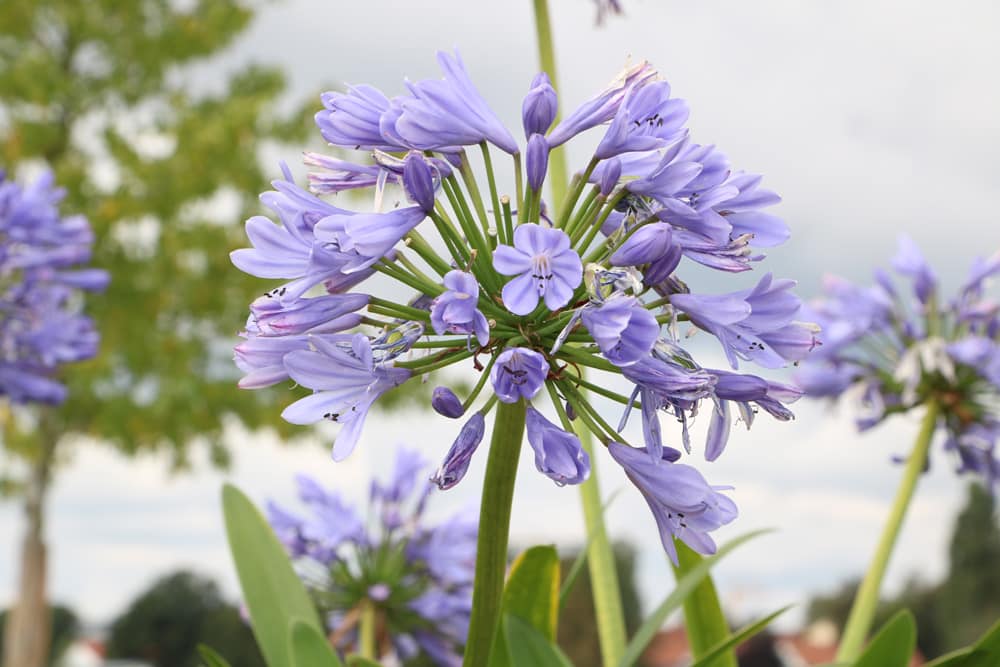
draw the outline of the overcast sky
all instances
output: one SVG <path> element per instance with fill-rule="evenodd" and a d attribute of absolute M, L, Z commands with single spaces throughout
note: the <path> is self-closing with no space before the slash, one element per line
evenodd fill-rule
<path fill-rule="evenodd" d="M 556 0 L 553 9 L 564 107 L 575 105 L 606 84 L 628 58 L 651 60 L 690 105 L 694 140 L 718 145 L 740 168 L 764 174 L 766 184 L 785 198 L 779 210 L 793 228 L 793 240 L 770 253 L 765 269 L 799 281 L 802 296 L 812 296 L 826 271 L 863 279 L 890 256 L 900 232 L 915 237 L 949 286 L 958 283 L 973 257 L 1000 248 L 998 212 L 1000 135 L 1000 40 L 995 39 L 1000 7 L 986 0 L 942 4 L 895 1 L 703 3 L 626 0 L 627 15 L 596 29 L 591 1 Z M 332 464 L 327 453 L 329 438 L 311 447 L 283 448 L 266 436 L 239 436 L 234 469 L 226 477 L 209 471 L 172 479 L 159 458 L 129 462 L 101 448 L 83 447 L 58 479 L 50 504 L 51 592 L 94 621 L 107 620 L 155 576 L 183 565 L 214 575 L 237 594 L 222 529 L 217 495 L 223 478 L 233 480 L 257 500 L 292 497 L 292 474 L 307 469 L 360 502 L 372 474 L 384 473 L 384 461 L 398 443 L 411 442 L 436 462 L 454 436 L 459 424 L 419 411 L 371 418 L 359 449 L 346 463 Z M 865 567 L 900 472 L 889 456 L 905 453 L 918 427 L 912 418 L 898 418 L 862 437 L 856 436 L 846 411 L 799 403 L 797 422 L 779 425 L 762 416 L 751 432 L 737 431 L 724 457 L 703 469 L 712 482 L 732 484 L 742 517 L 718 535 L 723 540 L 757 527 L 776 527 L 778 532 L 741 549 L 717 570 L 726 605 L 743 618 L 830 588 Z M 305 0 L 270 4 L 231 52 L 192 74 L 191 85 L 203 89 L 221 85 L 226 72 L 251 60 L 284 66 L 292 82 L 290 101 L 340 83 L 370 83 L 394 94 L 404 78 L 436 76 L 434 50 L 458 47 L 479 88 L 510 127 L 517 127 L 522 96 L 537 67 L 529 2 L 343 2 Z M 891 568 L 890 586 L 897 586 L 913 572 L 932 579 L 943 574 L 952 516 L 964 500 L 965 480 L 956 479 L 941 455 L 919 490 Z M 523 457 L 515 502 L 513 540 L 518 544 L 555 540 L 561 547 L 581 543 L 582 525 L 575 488 L 557 488 Z M 669 591 L 672 581 L 649 513 L 636 491 L 626 487 L 607 512 L 611 534 L 640 546 L 640 585 L 647 608 Z M 0 602 L 11 599 L 21 522 L 17 507 L 6 503 L 0 516 Z M 433 498 L 437 512 L 476 502 L 486 459 L 481 452 L 459 488 Z M 626 485 L 620 471 L 599 456 L 604 494 Z M 706 339 L 698 350 L 709 358 L 719 352 Z M 728 276 L 712 286 L 733 288 Z M 277 156 L 295 163 L 298 153 Z"/>

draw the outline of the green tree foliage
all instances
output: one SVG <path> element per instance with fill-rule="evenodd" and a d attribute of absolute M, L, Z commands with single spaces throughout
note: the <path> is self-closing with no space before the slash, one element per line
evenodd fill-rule
<path fill-rule="evenodd" d="M 80 624 L 78 617 L 70 608 L 60 605 L 50 606 L 50 624 L 51 630 L 48 665 L 58 665 L 59 659 L 79 634 Z M 8 610 L 0 611 L 0 627 L 3 627 L 7 620 Z M 0 656 L 3 651 L 3 636 L 0 632 Z"/>
<path fill-rule="evenodd" d="M 231 348 L 250 299 L 266 287 L 230 267 L 227 251 L 244 244 L 241 220 L 260 210 L 256 195 L 276 169 L 261 169 L 259 152 L 267 142 L 300 141 L 310 125 L 306 112 L 286 112 L 283 75 L 276 69 L 253 65 L 231 73 L 219 86 L 195 90 L 195 67 L 225 49 L 249 26 L 255 0 L 6 0 L 0 3 L 0 167 L 13 171 L 24 163 L 47 163 L 67 192 L 63 211 L 87 215 L 97 236 L 93 262 L 113 276 L 108 293 L 87 300 L 102 337 L 102 353 L 89 363 L 75 364 L 64 374 L 70 398 L 62 407 L 40 411 L 33 420 L 16 420 L 0 410 L 5 456 L 0 458 L 0 490 L 23 497 L 26 518 L 25 557 L 4 660 L 8 666 L 41 667 L 47 639 L 44 593 L 44 502 L 54 469 L 73 433 L 113 444 L 125 453 L 164 451 L 178 469 L 189 465 L 192 445 L 205 444 L 214 463 L 225 465 L 229 457 L 220 435 L 229 415 L 252 429 L 268 425 L 291 432 L 279 419 L 275 393 L 236 391 Z M 222 213 L 212 202 L 230 204 Z"/>
<path fill-rule="evenodd" d="M 559 617 L 557 641 L 575 667 L 599 667 L 601 655 L 588 567 L 584 567 L 567 597 L 566 603 Z M 630 637 L 642 621 L 640 603 L 635 581 L 636 549 L 628 543 L 616 542 L 613 546 L 627 632 Z M 570 571 L 576 555 L 572 554 L 562 560 L 561 570 L 564 577 Z"/>
<path fill-rule="evenodd" d="M 241 619 L 238 609 L 223 599 L 215 583 L 208 579 L 189 572 L 181 571 L 162 577 L 132 602 L 126 611 L 112 623 L 107 645 L 108 657 L 139 659 L 158 667 L 198 667 L 201 663 L 197 649 L 199 643 L 208 645 L 233 665 L 244 667 L 264 667 L 265 663 L 258 650 L 249 626 Z"/>
<path fill-rule="evenodd" d="M 969 485 L 968 501 L 956 521 L 949 550 L 950 564 L 948 577 L 941 585 L 939 595 L 939 611 L 945 650 L 969 645 L 981 636 L 1000 616 L 1000 529 L 998 525 L 995 501 L 988 491 L 978 484 Z"/>
<path fill-rule="evenodd" d="M 227 251 L 244 244 L 241 221 L 260 209 L 255 197 L 277 169 L 260 167 L 259 151 L 265 142 L 300 139 L 308 128 L 306 113 L 277 114 L 285 80 L 278 70 L 253 65 L 232 74 L 222 87 L 199 95 L 192 93 L 192 67 L 231 44 L 248 25 L 254 8 L 242 0 L 139 0 L 133 1 L 14 0 L 0 4 L 0 163 L 7 166 L 42 159 L 54 168 L 58 182 L 69 190 L 63 210 L 87 215 L 97 234 L 94 263 L 111 271 L 112 282 L 107 294 L 90 299 L 88 310 L 96 318 L 102 337 L 102 354 L 94 361 L 73 366 L 66 375 L 71 390 L 68 403 L 45 417 L 54 433 L 85 433 L 129 451 L 164 449 L 180 467 L 188 463 L 189 444 L 205 442 L 217 462 L 224 463 L 227 455 L 218 438 L 225 415 L 234 415 L 249 427 L 280 426 L 273 393 L 235 391 L 230 349 L 250 299 L 265 287 L 230 267 Z M 213 220 L 211 201 L 229 202 L 224 221 Z"/>
<path fill-rule="evenodd" d="M 982 635 L 1000 616 L 1000 531 L 993 496 L 979 484 L 970 484 L 967 503 L 956 519 L 950 544 L 948 574 L 941 583 L 930 584 L 911 577 L 898 597 L 880 602 L 873 627 L 880 627 L 900 609 L 909 608 L 917 619 L 917 646 L 926 657 L 931 658 L 971 644 Z M 817 596 L 810 601 L 806 617 L 811 621 L 827 618 L 844 627 L 859 580 L 850 580 L 831 595 Z"/>

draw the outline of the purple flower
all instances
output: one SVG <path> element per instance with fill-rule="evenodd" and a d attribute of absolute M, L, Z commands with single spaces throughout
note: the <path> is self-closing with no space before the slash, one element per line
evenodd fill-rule
<path fill-rule="evenodd" d="M 528 92 L 522 104 L 522 120 L 526 138 L 530 139 L 532 135 L 543 135 L 548 131 L 558 112 L 558 101 L 556 93 L 546 73 L 540 72 L 533 78 Z"/>
<path fill-rule="evenodd" d="M 537 469 L 561 486 L 567 484 L 578 484 L 586 481 L 590 473 L 590 462 L 588 454 L 582 447 L 579 439 L 574 433 L 563 430 L 550 422 L 530 404 L 527 409 L 526 422 L 527 438 L 535 454 L 535 464 Z"/>
<path fill-rule="evenodd" d="M 892 261 L 893 267 L 899 272 L 913 279 L 914 291 L 922 303 L 927 303 L 937 286 L 937 277 L 923 256 L 919 248 L 911 238 L 904 236 L 900 238 L 898 251 Z"/>
<path fill-rule="evenodd" d="M 315 239 L 338 249 L 343 262 L 337 268 L 337 272 L 348 273 L 367 268 L 380 260 L 390 252 L 394 246 L 427 216 L 420 205 L 392 210 L 385 213 L 334 213 L 323 218 L 315 226 Z"/>
<path fill-rule="evenodd" d="M 449 489 L 456 485 L 465 475 L 474 453 L 483 439 L 485 431 L 485 419 L 482 412 L 475 412 L 462 427 L 458 436 L 447 453 L 443 462 L 430 480 L 442 490 Z"/>
<path fill-rule="evenodd" d="M 350 86 L 347 93 L 331 92 L 324 93 L 321 97 L 325 110 L 316 113 L 315 120 L 324 138 L 331 144 L 345 148 L 368 150 L 378 149 L 388 151 L 397 151 L 409 147 L 389 140 L 381 130 L 381 119 L 390 106 L 390 101 L 380 90 L 368 85 Z"/>
<path fill-rule="evenodd" d="M 472 412 L 432 480 L 443 489 L 459 482 L 485 433 L 485 416 L 495 401 L 536 401 L 545 382 L 555 402 L 573 398 L 565 413 L 590 429 L 594 407 L 571 389 L 577 370 L 590 366 L 603 387 L 606 373 L 624 376 L 633 386 L 618 431 L 622 431 L 632 407 L 641 407 L 645 458 L 691 486 L 705 481 L 670 463 L 680 454 L 664 446 L 661 413 L 677 423 L 684 449 L 691 453 L 689 423 L 701 412 L 710 422 L 706 454 L 715 459 L 725 446 L 735 414 L 749 424 L 758 409 L 787 420 L 794 389 L 762 378 L 705 370 L 676 339 L 678 321 L 689 321 L 717 336 L 735 366 L 740 357 L 776 367 L 800 359 L 816 345 L 815 326 L 797 321 L 802 311 L 789 282 L 766 277 L 753 288 L 712 297 L 693 291 L 678 273 L 682 257 L 723 272 L 745 272 L 764 257 L 757 249 L 785 241 L 789 227 L 765 210 L 780 200 L 755 175 L 736 171 L 721 150 L 695 142 L 684 128 L 688 108 L 646 62 L 627 68 L 606 88 L 552 127 L 561 105 L 546 74 L 537 75 L 519 104 L 527 144 L 523 152 L 475 87 L 457 55 L 438 54 L 444 79 L 407 82 L 407 92 L 393 99 L 362 85 L 324 96 L 325 110 L 316 119 L 329 141 L 360 152 L 345 159 L 307 154 L 313 191 L 326 195 L 366 189 L 373 198 L 358 211 L 341 210 L 282 181 L 267 198 L 282 225 L 251 223 L 252 248 L 233 255 L 236 263 L 256 274 L 291 281 L 272 298 L 256 301 L 237 355 L 246 386 L 263 386 L 291 378 L 317 392 L 285 410 L 297 423 L 327 418 L 343 423 L 334 458 L 345 457 L 355 443 L 367 410 L 381 393 L 412 376 L 423 378 L 458 363 L 468 364 L 481 374 L 465 401 L 443 386 L 434 391 L 430 406 L 451 419 Z M 590 464 L 575 435 L 545 420 L 533 405 L 528 414 L 528 435 L 539 469 L 561 484 L 585 480 Z M 539 197 L 547 177 L 550 149 L 601 125 L 595 155 L 557 210 Z M 452 640 L 424 631 L 394 635 L 401 658 L 458 659 Z M 967 298 L 962 323 L 981 335 L 1000 330 L 995 313 Z M 374 486 L 372 498 L 383 504 L 385 529 L 403 533 L 406 516 Z M 448 591 L 418 598 L 421 612 L 453 608 Z M 368 297 L 344 294 L 377 273 L 376 287 L 396 286 Z M 699 523 L 686 538 L 705 546 L 707 530 Z M 465 152 L 477 143 L 486 149 L 482 161 Z M 339 333 L 355 326 L 378 337 Z M 611 430 L 599 425 L 595 434 L 606 444 Z M 329 295 L 304 297 L 321 284 Z M 376 576 L 358 591 L 387 582 Z M 974 294 L 982 281 L 973 277 L 968 292 Z M 668 527 L 679 534 L 688 528 L 680 523 Z M 459 628 L 449 610 L 447 628 Z M 905 326 L 898 338 L 919 331 Z M 487 142 L 510 154 L 497 156 Z M 392 587 L 387 604 L 401 594 Z M 517 193 L 497 188 L 517 184 Z M 486 183 L 475 182 L 485 168 Z"/>
<path fill-rule="evenodd" d="M 419 152 L 410 152 L 405 159 L 402 176 L 402 183 L 410 200 L 417 204 L 422 211 L 428 213 L 434 210 L 436 191 L 435 174 L 425 158 Z"/>
<path fill-rule="evenodd" d="M 887 417 L 935 402 L 941 411 L 936 426 L 945 432 L 945 447 L 957 460 L 957 471 L 978 473 L 989 485 L 997 482 L 995 448 L 999 433 L 993 416 L 1000 394 L 1000 306 L 983 294 L 981 283 L 999 270 L 995 261 L 976 260 L 968 282 L 950 302 L 937 299 L 938 279 L 913 241 L 903 237 L 891 264 L 912 282 L 913 290 L 897 290 L 887 273 L 877 269 L 873 286 L 858 286 L 836 276 L 824 279 L 824 297 L 811 304 L 807 315 L 822 327 L 822 345 L 805 359 L 793 379 L 809 396 L 835 398 L 842 396 L 850 397 L 858 430 L 870 429 Z M 775 405 L 758 404 L 769 410 Z"/>
<path fill-rule="evenodd" d="M 769 381 L 755 375 L 734 373 L 720 370 L 709 370 L 717 379 L 714 388 L 714 409 L 711 415 L 705 449 L 705 460 L 714 461 L 721 455 L 728 441 L 731 422 L 730 403 L 736 403 L 740 416 L 747 428 L 751 427 L 756 413 L 753 406 L 758 406 L 781 421 L 787 421 L 795 417 L 784 404 L 796 401 L 804 392 L 797 387 Z"/>
<path fill-rule="evenodd" d="M 545 137 L 540 134 L 532 134 L 529 139 L 526 151 L 526 179 L 529 186 L 533 191 L 539 191 L 544 181 L 548 166 L 549 147 Z"/>
<path fill-rule="evenodd" d="M 284 356 L 294 350 L 309 350 L 309 336 L 305 335 L 270 337 L 258 335 L 256 330 L 249 328 L 242 335 L 247 339 L 235 346 L 234 360 L 237 366 L 245 375 L 239 380 L 238 387 L 245 389 L 256 389 L 271 386 L 290 378 L 284 364 Z"/>
<path fill-rule="evenodd" d="M 616 115 L 626 94 L 631 88 L 644 86 L 656 77 L 657 73 L 648 62 L 644 61 L 626 68 L 602 91 L 576 109 L 566 118 L 558 124 L 548 136 L 550 146 L 554 148 L 568 141 L 582 132 L 613 119 Z"/>
<path fill-rule="evenodd" d="M 62 216 L 58 209 L 65 192 L 55 187 L 52 172 L 44 172 L 32 184 L 22 187 L 0 171 L 0 311 L 0 394 L 13 403 L 36 402 L 46 404 L 59 404 L 67 398 L 67 390 L 57 379 L 60 365 L 92 358 L 98 353 L 99 336 L 91 319 L 83 315 L 79 290 L 102 291 L 109 282 L 107 271 L 77 267 L 90 259 L 94 236 L 86 219 L 81 216 Z"/>
<path fill-rule="evenodd" d="M 670 85 L 664 81 L 656 81 L 643 86 L 629 88 L 605 135 L 595 151 L 595 157 L 605 159 L 629 152 L 646 151 L 662 148 L 683 134 L 683 125 L 690 113 L 684 100 L 670 99 Z"/>
<path fill-rule="evenodd" d="M 672 245 L 672 228 L 668 223 L 657 222 L 642 226 L 629 236 L 615 251 L 611 256 L 609 261 L 614 266 L 637 266 L 659 261 L 671 251 Z"/>
<path fill-rule="evenodd" d="M 489 341 L 489 325 L 485 317 L 477 307 L 479 288 L 476 278 L 473 274 L 457 270 L 452 270 L 444 276 L 443 283 L 447 291 L 434 299 L 431 308 L 431 323 L 436 333 L 441 334 L 448 333 L 475 334 L 481 346 L 485 346 Z"/>
<path fill-rule="evenodd" d="M 492 368 L 490 381 L 499 400 L 506 403 L 513 403 L 522 398 L 530 401 L 541 389 L 549 370 L 548 363 L 543 355 L 529 348 L 517 347 L 504 350 L 497 358 Z"/>
<path fill-rule="evenodd" d="M 654 459 L 658 460 L 663 450 L 658 412 L 662 410 L 672 411 L 682 426 L 682 436 L 685 450 L 690 451 L 690 446 L 686 412 L 695 410 L 700 400 L 711 396 L 717 378 L 699 368 L 694 368 L 686 358 L 680 363 L 656 356 L 648 356 L 633 365 L 622 367 L 622 374 L 636 385 L 633 395 L 640 398 L 642 406 L 643 435 L 647 450 Z M 624 429 L 631 409 L 631 403 L 623 413 L 618 431 Z"/>
<path fill-rule="evenodd" d="M 405 660 L 448 665 L 459 663 L 469 624 L 478 525 L 472 512 L 462 511 L 439 521 L 431 521 L 423 510 L 428 501 L 427 471 L 421 455 L 412 449 L 401 449 L 395 460 L 392 476 L 386 483 L 374 479 L 366 520 L 338 496 L 307 476 L 297 475 L 300 499 L 308 511 L 299 517 L 270 502 L 266 512 L 277 537 L 285 547 L 331 635 L 337 638 L 336 650 L 352 651 L 359 637 L 351 617 L 362 603 L 373 605 L 378 618 L 392 619 L 392 644 Z M 386 554 L 393 554 L 387 566 Z"/>
<path fill-rule="evenodd" d="M 298 383 L 317 392 L 290 404 L 282 413 L 282 417 L 293 424 L 311 424 L 325 419 L 344 425 L 333 446 L 333 458 L 337 461 L 343 460 L 352 452 L 358 440 L 368 411 L 380 395 L 408 379 L 411 371 L 386 364 L 376 364 L 373 356 L 372 345 L 368 338 L 360 333 L 349 338 L 349 345 L 341 346 L 329 339 L 311 336 L 309 341 L 313 349 L 291 351 L 282 358 L 289 376 Z"/>
<path fill-rule="evenodd" d="M 312 171 L 307 174 L 310 190 L 317 195 L 334 194 L 348 190 L 368 188 L 374 187 L 378 182 L 380 174 L 383 170 L 377 165 L 371 164 L 360 164 L 308 151 L 303 153 L 303 163 L 309 166 L 320 167 L 324 171 Z"/>
<path fill-rule="evenodd" d="M 659 335 L 660 326 L 651 312 L 642 306 L 640 301 L 633 296 L 616 295 L 599 304 L 594 304 L 583 309 L 581 316 L 583 322 L 606 358 L 618 366 L 629 366 L 648 356 Z"/>
<path fill-rule="evenodd" d="M 503 302 L 509 311 L 517 315 L 528 315 L 536 308 L 539 299 L 543 299 L 547 309 L 554 311 L 566 305 L 582 279 L 583 269 L 579 255 L 570 247 L 570 239 L 562 230 L 546 228 L 534 223 L 520 225 L 514 230 L 514 246 L 499 245 L 493 253 L 493 266 L 501 275 L 518 276 L 505 285 L 502 291 Z"/>
<path fill-rule="evenodd" d="M 422 150 L 437 150 L 448 147 L 474 145 L 486 140 L 512 155 L 518 152 L 517 143 L 475 88 L 459 56 L 438 52 L 438 62 L 444 73 L 444 80 L 427 80 L 407 84 L 413 98 L 401 99 L 401 112 L 394 125 L 395 131 L 413 147 Z"/>
<path fill-rule="evenodd" d="M 779 368 L 790 362 L 802 360 L 816 345 L 815 328 L 794 321 L 801 308 L 801 302 L 790 290 L 796 284 L 789 280 L 773 280 L 771 274 L 766 274 L 753 289 L 717 296 L 678 294 L 671 297 L 671 304 L 688 315 L 695 324 L 716 336 L 722 345 L 733 368 L 738 368 L 737 357 L 755 362 L 767 368 Z"/>
<path fill-rule="evenodd" d="M 332 295 L 309 298 L 301 298 L 291 302 L 281 302 L 282 293 L 280 289 L 254 300 L 250 307 L 251 315 L 257 335 L 270 336 L 279 336 L 309 333 L 330 333 L 342 331 L 356 327 L 360 322 L 361 316 L 354 312 L 367 305 L 370 296 L 362 294 Z"/>
<path fill-rule="evenodd" d="M 303 191 L 290 182 L 274 181 L 275 190 L 261 196 L 262 202 L 280 215 L 282 225 L 276 225 L 266 217 L 256 215 L 246 222 L 246 232 L 253 248 L 234 250 L 230 255 L 234 266 L 255 277 L 293 280 L 285 288 L 282 298 L 291 300 L 301 296 L 312 287 L 339 274 L 352 258 L 333 243 L 326 243 L 315 236 L 315 224 L 328 216 L 349 214 Z"/>
<path fill-rule="evenodd" d="M 449 418 L 455 419 L 464 415 L 465 409 L 461 401 L 450 388 L 443 386 L 438 386 L 433 389 L 431 403 L 432 407 L 437 413 Z"/>
<path fill-rule="evenodd" d="M 645 450 L 611 442 L 608 446 L 609 453 L 622 466 L 630 480 L 641 492 L 655 518 L 663 546 L 673 562 L 678 563 L 673 538 L 680 539 L 696 552 L 706 555 L 715 553 L 716 545 L 709 533 L 734 520 L 738 513 L 735 503 L 719 491 L 728 487 L 710 486 L 695 468 L 670 461 L 676 456 L 676 451 L 668 450 L 662 460 L 653 461 Z"/>

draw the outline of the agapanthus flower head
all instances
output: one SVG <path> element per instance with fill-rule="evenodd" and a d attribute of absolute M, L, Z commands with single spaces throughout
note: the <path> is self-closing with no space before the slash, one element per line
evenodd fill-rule
<path fill-rule="evenodd" d="M 564 119 L 552 128 L 560 102 L 547 76 L 538 74 L 519 101 L 524 141 L 502 126 L 457 55 L 440 55 L 443 79 L 406 82 L 407 93 L 391 98 L 366 85 L 326 95 L 317 121 L 326 140 L 347 151 L 334 158 L 308 153 L 312 194 L 295 186 L 287 174 L 264 199 L 281 223 L 255 217 L 246 226 L 253 248 L 235 252 L 232 261 L 255 276 L 287 280 L 270 301 L 257 302 L 236 356 L 248 388 L 290 379 L 316 392 L 288 406 L 284 417 L 299 424 L 327 419 L 344 425 L 334 444 L 334 458 L 344 458 L 358 442 L 365 416 L 381 394 L 404 382 L 464 363 L 476 377 L 465 396 L 439 385 L 430 403 L 441 416 L 465 419 L 433 480 L 443 490 L 460 482 L 484 439 L 489 413 L 498 402 L 527 405 L 527 440 L 539 471 L 561 485 L 585 481 L 592 464 L 572 426 L 589 430 L 600 444 L 629 450 L 617 459 L 639 456 L 693 488 L 700 483 L 710 519 L 668 530 L 703 551 L 711 547 L 707 534 L 736 512 L 692 467 L 662 461 L 671 437 L 660 425 L 663 415 L 680 424 L 677 439 L 692 452 L 688 424 L 702 411 L 711 422 L 704 453 L 710 461 L 721 454 L 737 417 L 749 425 L 759 407 L 780 420 L 792 417 L 786 405 L 799 396 L 793 388 L 735 370 L 741 361 L 772 369 L 797 362 L 815 345 L 815 328 L 803 323 L 792 282 L 765 275 L 751 288 L 744 280 L 722 296 L 693 291 L 678 274 L 690 260 L 728 274 L 752 270 L 764 257 L 756 248 L 779 245 L 788 235 L 788 226 L 766 210 L 780 200 L 755 175 L 737 171 L 715 145 L 694 143 L 686 126 L 688 107 L 647 61 L 626 67 L 601 91 L 575 108 L 563 106 Z M 598 146 L 560 201 L 545 201 L 542 190 L 550 168 L 549 151 L 591 130 Z M 685 321 L 717 337 L 735 367 L 731 373 L 703 368 L 684 347 L 677 331 Z M 632 408 L 641 408 L 643 448 L 633 447 L 622 433 Z M 368 189 L 372 202 L 348 211 L 329 200 L 346 189 L 358 195 Z M 621 404 L 622 419 L 608 419 L 584 393 L 591 390 Z M 374 273 L 397 287 L 377 294 L 364 290 Z M 499 168 L 513 168 L 513 178 L 496 178 Z M 499 182 L 515 183 L 514 192 L 500 192 Z"/>
<path fill-rule="evenodd" d="M 21 186 L 0 170 L 0 395 L 15 403 L 59 404 L 66 398 L 66 388 L 58 379 L 60 365 L 89 359 L 97 354 L 99 337 L 92 320 L 82 314 L 80 291 L 102 291 L 109 281 L 106 271 L 80 266 L 90 260 L 94 237 L 87 220 L 81 216 L 62 216 L 58 210 L 65 191 L 55 187 L 53 175 L 46 171 L 28 186 Z"/>
<path fill-rule="evenodd" d="M 874 285 L 863 287 L 833 276 L 824 281 L 824 296 L 811 305 L 810 317 L 824 328 L 823 344 L 797 371 L 797 380 L 808 395 L 815 397 L 852 396 L 857 408 L 857 426 L 863 430 L 874 426 L 888 417 L 934 402 L 938 410 L 937 428 L 945 433 L 945 449 L 954 454 L 959 472 L 976 472 L 993 485 L 997 479 L 997 415 L 1000 408 L 1000 304 L 988 294 L 987 283 L 1000 272 L 1000 253 L 975 262 L 967 280 L 950 300 L 941 295 L 937 276 L 913 240 L 903 237 L 891 265 L 909 286 L 897 285 L 886 271 L 876 271 Z"/>
<path fill-rule="evenodd" d="M 400 449 L 388 482 L 373 481 L 367 516 L 362 515 L 335 492 L 308 475 L 297 475 L 298 497 L 308 512 L 303 514 L 288 510 L 273 501 L 267 505 L 267 517 L 328 625 L 329 634 L 336 648 L 345 653 L 357 648 L 359 611 L 367 604 L 375 608 L 379 658 L 397 660 L 400 665 L 423 660 L 439 665 L 451 665 L 460 659 L 469 621 L 477 531 L 473 514 L 463 511 L 441 521 L 429 520 L 425 514 L 430 485 L 428 462 L 414 450 Z"/>

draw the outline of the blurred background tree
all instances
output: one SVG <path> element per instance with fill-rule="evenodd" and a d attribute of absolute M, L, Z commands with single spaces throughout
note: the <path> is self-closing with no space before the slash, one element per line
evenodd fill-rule
<path fill-rule="evenodd" d="M 967 503 L 956 518 L 949 550 L 949 570 L 944 580 L 935 584 L 911 578 L 898 596 L 880 603 L 874 626 L 879 627 L 901 608 L 908 608 L 915 614 L 918 631 L 918 649 L 929 659 L 973 643 L 994 623 L 1000 612 L 1000 530 L 994 497 L 979 484 L 969 484 Z M 845 583 L 833 594 L 814 597 L 809 603 L 807 617 L 809 622 L 824 619 L 832 620 L 841 629 L 846 621 L 858 584 L 856 579 Z"/>
<path fill-rule="evenodd" d="M 589 568 L 584 567 L 567 597 L 566 604 L 560 615 L 557 641 L 575 667 L 601 667 L 601 656 L 590 578 Z M 641 606 L 635 582 L 636 549 L 626 542 L 616 542 L 613 546 L 627 634 L 630 638 L 642 620 Z M 564 577 L 568 574 L 578 554 L 571 554 L 562 559 L 561 568 Z"/>
<path fill-rule="evenodd" d="M 79 619 L 73 610 L 60 604 L 49 607 L 50 639 L 48 650 L 48 658 L 47 665 L 57 665 L 66 650 L 78 636 L 81 627 Z M 9 610 L 0 611 L 0 628 L 6 621 Z M 0 655 L 3 650 L 3 635 L 0 633 Z"/>
<path fill-rule="evenodd" d="M 278 169 L 261 169 L 260 150 L 270 142 L 302 140 L 310 124 L 309 113 L 278 102 L 286 84 L 280 71 L 254 65 L 231 73 L 224 85 L 198 94 L 191 89 L 193 67 L 228 47 L 251 22 L 253 0 L 87 0 L 7 0 L 0 4 L 0 164 L 13 173 L 15 166 L 48 163 L 68 192 L 62 210 L 87 215 L 97 235 L 94 264 L 110 271 L 113 280 L 105 296 L 91 298 L 87 307 L 102 335 L 102 353 L 96 360 L 72 367 L 65 375 L 70 391 L 67 404 L 20 421 L 1 414 L 4 434 L 0 490 L 23 501 L 26 521 L 17 604 L 8 623 L 3 663 L 9 667 L 42 667 L 49 644 L 45 594 L 44 505 L 53 472 L 71 444 L 96 441 L 112 444 L 127 454 L 165 451 L 177 470 L 190 465 L 193 446 L 204 446 L 214 464 L 225 465 L 229 457 L 221 433 L 229 416 L 249 427 L 281 427 L 273 393 L 236 391 L 230 350 L 250 299 L 265 286 L 229 266 L 228 250 L 245 244 L 241 221 L 258 210 L 257 195 Z"/>
<path fill-rule="evenodd" d="M 140 594 L 119 617 L 112 622 L 106 648 L 108 658 L 128 658 L 142 660 L 156 667 L 197 667 L 202 664 L 196 647 L 203 642 L 224 657 L 230 664 L 242 667 L 265 667 L 265 663 L 258 649 L 250 628 L 242 619 L 237 608 L 223 600 L 217 585 L 209 579 L 187 571 L 179 571 L 160 578 L 146 591 Z"/>

